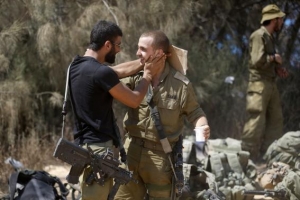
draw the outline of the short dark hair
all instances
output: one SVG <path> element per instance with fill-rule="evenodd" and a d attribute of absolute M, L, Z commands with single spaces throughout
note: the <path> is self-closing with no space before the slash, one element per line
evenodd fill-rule
<path fill-rule="evenodd" d="M 98 51 L 104 44 L 108 40 L 113 42 L 114 41 L 116 37 L 121 36 L 122 38 L 123 34 L 122 31 L 119 26 L 112 22 L 103 20 L 99 20 L 94 26 L 91 32 L 90 37 L 90 43 L 88 47 L 88 48 L 93 50 L 94 51 Z"/>
<path fill-rule="evenodd" d="M 159 30 L 156 30 L 152 31 L 146 32 L 141 35 L 141 37 L 151 37 L 153 38 L 153 42 L 152 46 L 156 49 L 160 48 L 162 49 L 164 53 L 168 53 L 168 51 L 170 44 L 168 37 L 165 34 L 165 33 Z"/>

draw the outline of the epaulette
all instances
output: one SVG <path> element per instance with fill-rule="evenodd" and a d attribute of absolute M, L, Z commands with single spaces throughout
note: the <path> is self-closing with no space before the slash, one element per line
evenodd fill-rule
<path fill-rule="evenodd" d="M 182 81 L 183 82 L 187 85 L 188 85 L 190 81 L 189 80 L 186 76 L 181 73 L 177 71 L 174 76 L 174 78 L 175 78 Z"/>

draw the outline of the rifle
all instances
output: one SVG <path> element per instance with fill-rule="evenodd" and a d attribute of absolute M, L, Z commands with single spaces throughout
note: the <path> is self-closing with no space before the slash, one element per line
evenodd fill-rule
<path fill-rule="evenodd" d="M 274 198 L 273 197 L 277 198 L 281 200 L 287 200 L 289 199 L 285 190 L 267 190 L 267 189 L 262 191 L 256 190 L 243 190 L 242 195 L 248 196 L 247 195 L 253 196 L 256 195 L 264 195 L 266 197 L 270 197 Z"/>
<path fill-rule="evenodd" d="M 73 143 L 62 138 L 60 138 L 58 142 L 53 156 L 71 165 L 72 165 L 69 173 L 66 178 L 68 182 L 74 184 L 78 183 L 79 177 L 87 165 L 90 165 L 92 169 L 92 172 L 85 181 L 88 185 L 94 180 L 99 184 L 103 186 L 105 181 L 109 178 L 114 178 L 115 183 L 109 195 L 108 200 L 113 200 L 116 193 L 118 189 L 121 184 L 126 184 L 130 181 L 138 182 L 132 177 L 132 173 L 120 167 L 119 168 L 120 163 L 119 160 L 113 157 L 113 152 L 109 150 L 102 154 L 95 154 L 89 146 L 87 150 Z"/>
<path fill-rule="evenodd" d="M 182 135 L 180 135 L 178 140 L 173 148 L 174 167 L 174 169 L 177 179 L 175 182 L 175 186 L 176 196 L 179 197 L 182 195 L 182 191 L 184 186 L 184 182 L 183 167 L 183 155 L 182 151 L 183 147 L 182 145 L 183 143 L 183 139 Z"/>

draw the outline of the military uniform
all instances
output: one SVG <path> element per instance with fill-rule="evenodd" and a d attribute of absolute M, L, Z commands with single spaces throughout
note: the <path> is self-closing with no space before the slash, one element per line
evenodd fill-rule
<path fill-rule="evenodd" d="M 147 192 L 149 195 L 149 199 L 170 199 L 172 178 L 173 174 L 170 163 L 160 143 L 158 134 L 153 120 L 150 115 L 150 110 L 145 97 L 140 106 L 134 109 L 130 108 L 124 119 L 125 128 L 129 136 L 125 143 L 125 147 L 128 154 L 128 166 L 130 171 L 133 171 L 133 175 L 139 182 L 138 184 L 131 182 L 125 185 L 121 185 L 115 198 L 116 200 L 121 199 L 142 199 Z M 163 127 L 166 135 L 171 145 L 174 145 L 181 133 L 184 123 L 184 117 L 191 123 L 200 117 L 205 116 L 204 112 L 199 105 L 191 84 L 187 78 L 179 72 L 173 69 L 167 62 L 165 68 L 160 78 L 160 82 L 156 88 L 150 88 L 153 92 L 153 100 L 158 109 Z M 136 86 L 142 77 L 141 74 L 125 79 L 121 81 L 133 90 Z"/>
<path fill-rule="evenodd" d="M 281 137 L 283 133 L 283 119 L 279 93 L 275 81 L 276 75 L 275 68 L 278 67 L 274 59 L 275 49 L 275 44 L 273 36 L 272 36 L 263 25 L 262 27 L 251 34 L 249 43 L 250 47 L 249 78 L 249 82 L 247 92 L 246 107 L 249 117 L 244 126 L 243 133 L 241 137 L 243 150 L 249 151 L 251 155 L 251 158 L 255 160 L 259 154 L 265 153 L 269 145 L 275 140 Z M 273 19 L 277 17 L 283 17 L 284 15 L 276 5 L 270 5 L 264 8 L 262 23 L 266 20 Z"/>

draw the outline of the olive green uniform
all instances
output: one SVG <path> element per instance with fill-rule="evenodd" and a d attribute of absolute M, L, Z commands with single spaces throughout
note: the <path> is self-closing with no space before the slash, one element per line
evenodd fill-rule
<path fill-rule="evenodd" d="M 275 70 L 277 63 L 270 58 L 276 53 L 275 50 L 274 38 L 268 32 L 264 26 L 252 33 L 250 40 L 250 52 L 249 75 L 249 81 L 247 93 L 246 107 L 249 117 L 245 124 L 242 136 L 241 137 L 243 150 L 249 151 L 251 155 L 251 158 L 255 160 L 260 154 L 264 154 L 270 144 L 275 140 L 281 137 L 283 133 L 283 119 L 279 93 L 276 84 L 275 79 L 276 75 Z"/>
<path fill-rule="evenodd" d="M 83 172 L 79 178 L 79 180 L 81 187 L 81 192 L 82 196 L 81 196 L 80 200 L 96 200 L 94 199 L 101 200 L 107 200 L 109 193 L 113 186 L 113 179 L 111 178 L 107 179 L 104 183 L 105 184 L 101 185 L 94 181 L 89 185 L 85 182 L 91 175 L 92 171 L 92 167 L 89 165 L 85 167 Z M 88 146 L 92 149 L 93 153 L 97 154 L 101 154 L 105 152 L 106 152 L 107 149 L 111 149 L 113 148 L 113 144 L 112 139 L 108 141 L 103 143 L 99 143 L 85 144 L 81 146 L 86 149 L 87 149 Z"/>
<path fill-rule="evenodd" d="M 127 151 L 128 165 L 130 171 L 133 171 L 133 176 L 139 181 L 138 184 L 131 182 L 125 185 L 121 185 L 115 198 L 117 200 L 123 199 L 132 200 L 142 199 L 147 192 L 149 195 L 149 199 L 170 199 L 171 191 L 171 185 L 173 173 L 168 159 L 161 146 L 154 122 L 150 115 L 150 109 L 145 98 L 136 109 L 130 108 L 124 119 L 125 128 L 129 135 L 129 137 L 124 144 Z M 199 105 L 191 84 L 185 76 L 175 70 L 167 64 L 160 78 L 158 86 L 153 91 L 153 100 L 158 109 L 163 127 L 172 147 L 178 139 L 184 125 L 184 117 L 191 123 L 200 117 L 205 115 Z M 143 76 L 140 74 L 125 79 L 121 81 L 133 90 L 137 86 L 139 81 Z"/>

